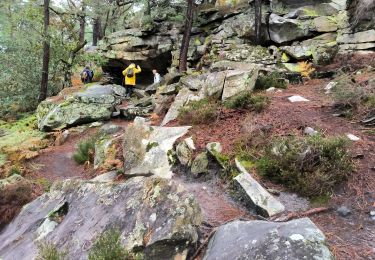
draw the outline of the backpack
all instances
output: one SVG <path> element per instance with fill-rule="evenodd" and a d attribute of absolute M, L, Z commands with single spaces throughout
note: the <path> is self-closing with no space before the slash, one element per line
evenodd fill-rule
<path fill-rule="evenodd" d="M 127 72 L 126 76 L 129 78 L 132 78 L 134 75 L 134 69 L 133 68 L 129 68 L 127 71 Z"/>
<path fill-rule="evenodd" d="M 87 71 L 83 71 L 81 77 L 82 79 L 86 80 L 88 78 L 88 74 Z"/>
<path fill-rule="evenodd" d="M 91 70 L 89 70 L 88 73 L 89 78 L 92 79 L 93 79 L 94 75 L 94 72 Z"/>

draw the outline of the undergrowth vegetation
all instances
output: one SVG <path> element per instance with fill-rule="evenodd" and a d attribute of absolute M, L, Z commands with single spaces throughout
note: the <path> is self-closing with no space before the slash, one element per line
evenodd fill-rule
<path fill-rule="evenodd" d="M 218 115 L 218 110 L 219 106 L 217 102 L 209 99 L 204 99 L 197 101 L 191 101 L 191 102 L 179 109 L 178 121 L 182 124 L 191 124 L 195 125 L 202 124 L 207 124 L 217 119 Z"/>
<path fill-rule="evenodd" d="M 348 152 L 349 144 L 345 138 L 341 137 L 324 137 L 320 135 L 299 137 L 294 136 L 286 137 L 272 137 L 271 132 L 266 130 L 257 129 L 242 135 L 236 140 L 233 151 L 233 156 L 245 163 L 245 167 L 255 169 L 259 175 L 276 183 L 283 184 L 286 188 L 303 196 L 314 198 L 324 196 L 331 193 L 336 186 L 346 180 L 349 175 L 352 171 L 354 166 L 351 157 Z"/>
<path fill-rule="evenodd" d="M 267 96 L 260 95 L 256 95 L 245 91 L 234 96 L 222 103 L 212 99 L 207 98 L 197 101 L 192 101 L 187 104 L 179 109 L 178 120 L 180 124 L 191 124 L 195 125 L 204 124 L 208 124 L 217 119 L 223 106 L 230 109 L 245 109 L 259 113 L 261 112 L 269 105 L 270 101 Z"/>
<path fill-rule="evenodd" d="M 241 108 L 251 110 L 257 112 L 261 112 L 269 105 L 270 101 L 268 97 L 267 96 L 259 95 L 253 95 L 253 94 L 249 92 L 245 92 L 237 95 L 231 98 L 227 101 L 223 105 L 228 108 L 235 109 Z"/>
<path fill-rule="evenodd" d="M 277 88 L 286 89 L 287 87 L 287 82 L 282 74 L 278 72 L 272 72 L 265 75 L 260 75 L 257 80 L 255 88 L 260 90 L 264 90 L 270 88 Z"/>
<path fill-rule="evenodd" d="M 33 199 L 32 192 L 33 194 L 32 186 L 29 182 L 25 181 L 22 181 L 3 187 L 0 186 L 0 230 L 13 219 L 13 217 L 17 215 L 21 209 L 23 205 L 29 202 Z"/>
<path fill-rule="evenodd" d="M 312 136 L 303 138 L 291 137 L 274 139 L 272 143 L 265 148 L 261 156 L 256 162 L 257 171 L 260 175 L 278 183 L 281 183 L 291 190 L 308 197 L 315 197 L 324 195 L 331 192 L 336 185 L 346 180 L 353 168 L 352 160 L 347 151 L 348 145 L 347 141 L 343 138 L 337 137 L 332 137 Z"/>
<path fill-rule="evenodd" d="M 45 243 L 40 243 L 38 246 L 38 250 L 39 250 L 36 260 L 67 260 L 67 252 L 60 252 L 55 245 L 49 242 L 43 242 Z"/>
<path fill-rule="evenodd" d="M 121 233 L 117 230 L 108 230 L 99 236 L 91 250 L 88 259 L 91 260 L 106 260 L 119 259 L 128 260 L 132 259 L 129 254 L 121 244 Z"/>
<path fill-rule="evenodd" d="M 375 81 L 368 82 L 367 84 L 358 84 L 348 76 L 345 76 L 340 79 L 332 90 L 332 95 L 335 102 L 335 107 L 340 109 L 344 116 L 348 117 L 352 117 L 353 115 L 361 110 L 375 110 Z"/>
<path fill-rule="evenodd" d="M 78 143 L 77 149 L 73 156 L 74 161 L 79 164 L 84 164 L 88 162 L 92 163 L 94 159 L 95 145 L 97 138 L 95 135 L 94 137 L 90 137 Z"/>

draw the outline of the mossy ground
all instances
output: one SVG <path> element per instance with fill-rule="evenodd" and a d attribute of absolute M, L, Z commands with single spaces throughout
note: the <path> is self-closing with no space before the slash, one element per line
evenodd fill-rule
<path fill-rule="evenodd" d="M 25 114 L 20 120 L 8 123 L 2 123 L 0 126 L 0 132 L 2 133 L 2 137 L 0 139 L 0 166 L 4 164 L 8 159 L 13 160 L 20 160 L 26 158 L 30 156 L 40 149 L 46 147 L 47 143 L 45 139 L 46 134 L 37 130 L 37 121 L 35 115 Z"/>

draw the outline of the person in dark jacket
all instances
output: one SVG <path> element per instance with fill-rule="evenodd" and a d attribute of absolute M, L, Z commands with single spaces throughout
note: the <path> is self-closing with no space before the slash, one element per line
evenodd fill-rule
<path fill-rule="evenodd" d="M 81 80 L 84 84 L 91 83 L 93 79 L 94 75 L 94 72 L 91 70 L 89 66 L 86 66 L 84 70 L 81 72 L 80 77 L 81 75 Z"/>

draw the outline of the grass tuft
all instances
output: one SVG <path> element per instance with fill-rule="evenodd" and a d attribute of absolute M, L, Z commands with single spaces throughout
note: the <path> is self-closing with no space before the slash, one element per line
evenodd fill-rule
<path fill-rule="evenodd" d="M 80 164 L 84 164 L 87 162 L 93 162 L 95 149 L 95 144 L 97 140 L 97 138 L 95 137 L 90 137 L 92 138 L 88 138 L 82 141 L 78 144 L 77 151 L 73 154 L 73 158 L 76 163 Z"/>
<path fill-rule="evenodd" d="M 91 250 L 88 259 L 91 260 L 100 260 L 127 259 L 131 259 L 128 252 L 124 248 L 121 243 L 121 235 L 119 231 L 112 229 L 105 232 L 99 236 Z"/>
<path fill-rule="evenodd" d="M 218 105 L 215 101 L 208 99 L 204 99 L 197 101 L 193 101 L 184 106 L 185 107 L 180 108 L 178 118 L 179 123 L 184 124 L 190 124 L 194 125 L 205 124 L 211 123 L 212 121 L 217 119 L 218 115 Z"/>
<path fill-rule="evenodd" d="M 346 139 L 339 137 L 331 137 L 314 136 L 302 138 L 293 137 L 285 138 L 278 138 L 271 144 L 267 146 L 259 160 L 255 163 L 259 174 L 275 182 L 284 184 L 290 189 L 304 196 L 311 197 L 317 197 L 331 193 L 334 187 L 345 180 L 353 169 L 353 164 L 350 156 L 348 153 L 348 143 Z"/>
<path fill-rule="evenodd" d="M 67 259 L 67 252 L 59 252 L 55 245 L 51 243 L 45 242 L 38 245 L 39 252 L 36 258 L 36 260 L 63 260 Z"/>
<path fill-rule="evenodd" d="M 235 109 L 248 109 L 254 111 L 258 113 L 262 112 L 269 104 L 270 102 L 269 98 L 267 96 L 259 95 L 253 95 L 249 92 L 243 92 L 231 98 L 224 103 L 224 106 L 228 108 Z"/>

